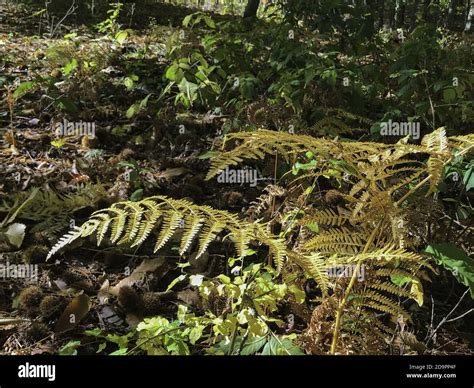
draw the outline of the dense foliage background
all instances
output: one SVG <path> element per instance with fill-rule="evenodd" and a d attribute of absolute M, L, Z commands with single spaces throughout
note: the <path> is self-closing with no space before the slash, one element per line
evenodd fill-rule
<path fill-rule="evenodd" d="M 0 353 L 122 354 L 471 354 L 474 338 L 472 321 L 474 272 L 472 236 L 474 80 L 472 28 L 474 1 L 395 0 L 207 1 L 21 1 L 0 1 L 0 265 Z M 26 276 L 13 276 L 13 271 L 29 271 Z"/>

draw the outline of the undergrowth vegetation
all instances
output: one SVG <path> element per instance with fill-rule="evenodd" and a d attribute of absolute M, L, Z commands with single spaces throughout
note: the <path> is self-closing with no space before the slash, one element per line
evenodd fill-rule
<path fill-rule="evenodd" d="M 36 280 L 0 281 L 0 342 L 7 353 L 28 354 L 34 351 L 64 354 L 222 354 L 235 355 L 362 354 L 428 354 L 472 352 L 473 327 L 469 317 L 474 297 L 474 268 L 472 238 L 474 170 L 472 35 L 460 32 L 461 5 L 440 24 L 432 20 L 447 11 L 449 4 L 417 9 L 405 16 L 390 0 L 382 11 L 342 2 L 262 2 L 257 18 L 234 15 L 239 5 L 200 10 L 168 5 L 99 2 L 95 10 L 79 1 L 77 10 L 56 9 L 33 2 L 9 8 L 12 19 L 33 8 L 31 23 L 36 35 L 8 34 L 0 35 L 1 99 L 0 240 L 1 262 L 40 269 Z M 65 16 L 63 24 L 53 20 L 57 14 Z M 85 14 L 95 22 L 81 25 Z"/>

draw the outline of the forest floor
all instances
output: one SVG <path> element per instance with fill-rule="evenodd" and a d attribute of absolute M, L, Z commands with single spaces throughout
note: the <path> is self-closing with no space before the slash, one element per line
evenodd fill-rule
<path fill-rule="evenodd" d="M 214 180 L 204 181 L 210 163 L 205 154 L 222 144 L 222 129 L 231 118 L 224 114 L 203 111 L 165 112 L 158 118 L 145 114 L 126 117 L 133 102 L 142 100 L 159 88 L 157 84 L 167 67 L 166 46 L 171 35 L 178 30 L 189 9 L 165 8 L 138 10 L 128 26 L 135 31 L 121 44 L 72 18 L 64 20 L 53 38 L 46 37 L 44 30 L 52 26 L 40 25 L 39 18 L 26 9 L 0 4 L 0 86 L 2 97 L 0 108 L 0 198 L 0 220 L 15 219 L 1 209 L 16 208 L 12 204 L 29 204 L 30 210 L 18 214 L 17 221 L 26 226 L 16 247 L 9 241 L 0 242 L 2 262 L 37 265 L 38 281 L 0 279 L 0 354 L 56 354 L 72 341 L 81 339 L 80 354 L 94 354 L 97 350 L 97 337 L 84 335 L 84 331 L 99 328 L 103 331 L 125 335 L 147 316 L 157 315 L 174 317 L 180 303 L 198 310 L 204 307 L 197 288 L 182 286 L 168 292 L 168 284 L 181 274 L 179 255 L 171 250 L 155 255 L 137 253 L 132 250 L 96 247 L 85 239 L 64 253 L 44 262 L 49 249 L 69 227 L 81 225 L 95 210 L 109 206 L 116 202 L 156 195 L 187 199 L 191 202 L 230 211 L 243 217 L 247 216 L 252 203 L 261 193 L 261 189 L 274 180 L 272 166 L 264 166 L 260 172 L 262 178 L 254 188 L 244 185 L 223 185 Z M 435 287 L 429 289 L 433 304 L 414 312 L 415 324 L 423 334 L 435 314 L 437 322 L 449 312 L 459 299 L 462 289 L 448 273 L 441 272 Z M 442 327 L 437 334 L 435 354 L 473 353 L 474 348 L 473 319 Z M 188 273 L 212 276 L 230 273 L 230 269 L 221 259 L 223 252 L 211 246 L 209 253 L 192 263 Z M 75 122 L 94 123 L 95 137 L 71 134 L 65 137 L 57 136 L 56 125 L 68 123 L 66 117 L 74 117 Z M 309 304 L 296 313 L 291 306 L 284 306 L 279 313 L 283 320 L 290 312 L 296 316 L 293 331 L 299 334 L 306 329 L 313 305 Z M 12 84 L 25 84 L 25 95 L 13 96 Z M 81 317 L 80 322 L 71 322 L 64 318 L 65 311 Z M 125 87 L 137 81 L 126 77 L 135 73 L 142 81 L 139 87 Z M 473 302 L 463 299 L 458 311 L 468 311 Z M 81 292 L 89 297 L 85 307 L 78 296 Z M 85 64 L 101 69 L 91 73 Z M 149 28 L 149 18 L 156 20 Z"/>
<path fill-rule="evenodd" d="M 123 77 L 132 69 L 145 71 L 150 79 L 161 77 L 165 66 L 165 41 L 172 31 L 170 24 L 180 25 L 183 18 L 190 11 L 160 10 L 146 15 L 163 22 L 153 28 L 130 37 L 125 45 L 119 46 L 85 26 L 73 27 L 66 23 L 60 28 L 78 31 L 73 47 L 65 47 L 63 39 L 51 39 L 35 36 L 40 25 L 27 12 L 14 8 L 10 10 L 0 5 L 0 14 L 4 15 L 0 25 L 0 54 L 2 58 L 0 82 L 4 85 L 14 78 L 21 83 L 39 77 L 52 80 L 60 91 L 63 83 L 61 69 L 65 59 L 60 55 L 83 55 L 93 60 L 106 60 L 108 65 L 100 72 L 105 76 L 94 80 L 83 78 L 65 92 L 74 112 L 79 112 L 76 119 L 95 123 L 96 137 L 90 140 L 88 136 L 69 136 L 56 147 L 51 142 L 58 139 L 55 133 L 55 125 L 63 120 L 48 113 L 55 99 L 38 93 L 15 103 L 12 122 L 6 105 L 0 112 L 1 127 L 5 131 L 12 126 L 15 133 L 14 144 L 9 145 L 5 137 L 0 140 L 0 199 L 16 200 L 20 193 L 31 193 L 34 187 L 52 189 L 58 194 L 57 207 L 48 209 L 48 222 L 42 225 L 33 219 L 26 225 L 35 231 L 27 234 L 20 250 L 2 255 L 10 263 L 38 264 L 39 277 L 27 298 L 32 300 L 25 309 L 20 308 L 20 293 L 30 282 L 0 280 L 0 309 L 17 322 L 0 326 L 0 341 L 4 352 L 15 354 L 57 353 L 60 347 L 76 337 L 74 331 L 51 340 L 51 330 L 77 289 L 96 297 L 109 286 L 120 284 L 112 293 L 117 297 L 120 287 L 140 284 L 143 291 L 156 295 L 155 304 L 136 312 L 133 298 L 125 307 L 116 300 L 110 305 L 95 304 L 81 326 L 126 332 L 128 324 L 135 325 L 147 314 L 175 314 L 178 301 L 193 304 L 199 303 L 198 292 L 187 289 L 165 297 L 166 304 L 160 303 L 159 298 L 169 283 L 181 272 L 172 264 L 156 265 L 157 256 L 127 254 L 90 247 L 76 248 L 65 260 L 44 262 L 46 254 L 64 228 L 64 215 L 79 225 L 96 209 L 127 199 L 138 190 L 142 196 L 157 194 L 186 199 L 196 203 L 210 205 L 244 214 L 251 200 L 258 195 L 257 189 L 244 186 L 227 188 L 213 182 L 201 183 L 209 167 L 209 161 L 198 158 L 215 145 L 224 119 L 213 114 L 199 113 L 170 118 L 168 123 L 158 122 L 150 116 L 131 120 L 123 117 L 135 95 L 123 93 Z M 219 273 L 226 269 L 215 268 L 212 256 L 193 264 L 192 273 Z M 143 259 L 150 259 L 150 268 L 127 281 L 124 268 L 136 268 Z M 145 45 L 148 51 L 145 58 L 133 54 Z M 72 193 L 72 199 L 68 205 L 61 201 Z M 3 252 L 12 250 L 7 243 L 3 243 Z M 139 27 L 144 17 L 139 15 L 135 18 Z M 181 124 L 187 125 L 184 134 L 178 129 Z M 49 206 L 42 197 L 38 206 Z M 50 53 L 53 46 L 58 50 L 58 55 Z"/>

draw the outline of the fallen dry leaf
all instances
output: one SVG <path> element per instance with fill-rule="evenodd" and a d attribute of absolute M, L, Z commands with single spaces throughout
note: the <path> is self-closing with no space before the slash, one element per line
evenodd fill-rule
<path fill-rule="evenodd" d="M 54 332 L 57 333 L 62 333 L 69 330 L 73 329 L 87 314 L 91 306 L 90 299 L 87 295 L 82 293 L 73 298 L 73 299 L 68 305 L 60 317 L 55 327 Z"/>

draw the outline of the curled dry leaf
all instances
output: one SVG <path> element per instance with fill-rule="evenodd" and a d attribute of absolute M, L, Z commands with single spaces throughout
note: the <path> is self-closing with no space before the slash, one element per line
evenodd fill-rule
<path fill-rule="evenodd" d="M 86 316 L 90 309 L 91 305 L 90 299 L 87 295 L 82 293 L 73 298 L 64 311 L 60 317 L 54 329 L 54 333 L 62 333 L 72 329 Z"/>
<path fill-rule="evenodd" d="M 131 286 L 142 281 L 147 272 L 152 272 L 154 271 L 165 263 L 165 257 L 159 257 L 152 259 L 145 259 L 130 275 L 123 279 L 116 285 L 109 288 L 109 293 L 117 297 L 121 288 L 125 286 Z"/>

